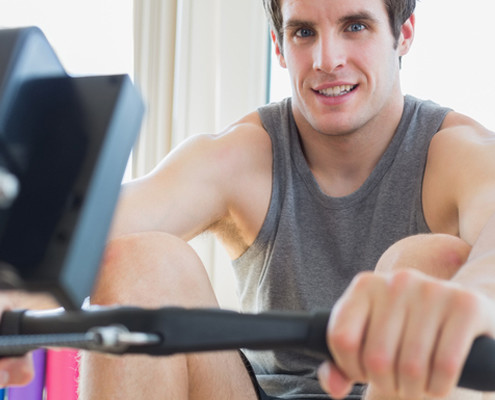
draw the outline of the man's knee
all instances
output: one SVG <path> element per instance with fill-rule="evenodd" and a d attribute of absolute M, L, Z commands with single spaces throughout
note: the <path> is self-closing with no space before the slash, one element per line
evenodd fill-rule
<path fill-rule="evenodd" d="M 390 247 L 382 256 L 377 264 L 376 272 L 389 272 L 409 268 L 418 270 L 435 277 L 443 279 L 450 279 L 466 261 L 471 250 L 471 246 L 458 237 L 444 234 L 423 234 L 408 237 L 399 241 Z"/>
<path fill-rule="evenodd" d="M 146 307 L 158 307 L 168 305 L 193 306 L 200 306 L 203 302 L 209 306 L 217 305 L 207 274 L 201 261 L 192 248 L 184 241 L 174 236 L 158 232 L 150 232 L 125 236 L 111 241 L 107 247 L 95 289 L 91 297 L 92 304 L 119 304 L 136 305 Z"/>

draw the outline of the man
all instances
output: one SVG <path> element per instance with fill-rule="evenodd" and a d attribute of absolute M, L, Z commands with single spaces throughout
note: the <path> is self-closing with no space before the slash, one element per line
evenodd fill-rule
<path fill-rule="evenodd" d="M 201 262 L 185 242 L 204 231 L 214 232 L 232 257 L 242 308 L 248 310 L 333 308 L 327 336 L 336 363 L 321 365 L 316 379 L 317 361 L 296 352 L 246 353 L 256 373 L 238 352 L 184 355 L 155 359 L 139 356 L 116 358 L 92 354 L 83 356 L 81 397 L 85 399 L 136 398 L 157 399 L 328 399 L 318 383 L 333 397 L 360 396 L 354 383 L 369 383 L 366 399 L 445 397 L 453 390 L 470 345 L 479 334 L 495 335 L 495 258 L 492 239 L 495 235 L 495 160 L 491 134 L 469 118 L 427 102 L 402 96 L 399 79 L 400 58 L 408 52 L 414 38 L 414 0 L 265 0 L 265 7 L 272 12 L 273 40 L 281 65 L 290 71 L 293 98 L 258 110 L 215 136 L 196 136 L 171 154 L 149 175 L 124 187 L 100 279 L 91 302 L 98 304 L 133 304 L 149 307 L 176 305 L 188 307 L 213 307 L 218 305 Z M 482 394 L 453 391 L 452 397 L 480 399 Z"/>
<path fill-rule="evenodd" d="M 196 136 L 167 158 L 152 174 L 125 187 L 112 234 L 118 238 L 110 245 L 100 284 L 93 297 L 94 303 L 135 303 L 149 307 L 175 304 L 186 306 L 217 306 L 200 263 L 184 242 L 207 230 L 215 233 L 233 258 L 243 310 L 330 308 L 336 303 L 329 326 L 328 341 L 337 363 L 320 367 L 320 383 L 335 397 L 346 396 L 356 382 L 370 383 L 369 397 L 412 398 L 448 395 L 455 385 L 462 364 L 473 338 L 481 334 L 495 334 L 494 294 L 490 237 L 494 234 L 495 167 L 488 132 L 467 117 L 402 95 L 399 80 L 400 58 L 408 52 L 414 36 L 414 2 L 374 0 L 284 0 L 265 3 L 273 12 L 273 37 L 281 65 L 290 71 L 293 99 L 249 115 L 217 136 Z M 235 352 L 171 357 L 167 359 L 114 359 L 91 355 L 83 364 L 83 398 L 142 397 L 150 398 L 253 399 L 257 397 L 240 356 Z M 325 398 L 315 379 L 316 362 L 294 352 L 247 353 L 261 386 L 269 395 L 284 398 Z M 478 253 L 464 265 L 466 243 L 442 243 L 443 255 L 429 238 L 419 247 L 415 238 L 394 245 L 386 257 L 400 261 L 380 262 L 378 269 L 392 272 L 376 274 L 360 272 L 372 269 L 384 251 L 403 237 L 430 231 L 460 237 Z M 406 269 L 420 249 L 425 249 L 427 261 L 419 273 Z M 446 272 L 435 256 L 450 267 Z"/>

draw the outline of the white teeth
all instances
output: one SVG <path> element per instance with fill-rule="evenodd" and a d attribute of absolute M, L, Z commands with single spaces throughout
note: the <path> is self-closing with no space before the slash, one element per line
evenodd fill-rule
<path fill-rule="evenodd" d="M 319 91 L 320 94 L 330 97 L 335 97 L 344 95 L 348 93 L 355 88 L 355 85 L 339 85 L 341 86 L 337 86 L 325 89 Z"/>

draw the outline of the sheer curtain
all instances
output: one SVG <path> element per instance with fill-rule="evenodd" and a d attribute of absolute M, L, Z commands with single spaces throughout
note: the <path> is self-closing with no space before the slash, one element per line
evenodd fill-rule
<path fill-rule="evenodd" d="M 135 80 L 145 99 L 148 111 L 139 141 L 133 153 L 133 176 L 137 177 L 149 171 L 176 145 L 191 135 L 202 133 L 215 133 L 265 102 L 267 53 L 267 27 L 260 0 L 134 0 L 135 28 Z M 205 263 L 220 301 L 226 307 L 236 307 L 230 263 L 226 255 L 213 239 L 207 235 L 191 242 Z"/>
<path fill-rule="evenodd" d="M 174 67 L 177 0 L 134 0 L 134 68 L 135 80 L 145 100 L 147 112 L 140 135 L 132 156 L 132 165 L 133 177 L 139 177 L 150 171 L 171 149 L 172 137 L 172 124 L 174 81 Z"/>

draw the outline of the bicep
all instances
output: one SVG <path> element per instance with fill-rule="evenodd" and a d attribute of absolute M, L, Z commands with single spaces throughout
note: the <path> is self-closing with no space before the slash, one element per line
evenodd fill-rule
<path fill-rule="evenodd" d="M 460 237 L 472 245 L 478 238 L 480 233 L 488 221 L 495 213 L 495 179 L 491 183 L 482 185 L 481 187 L 475 187 L 470 193 L 465 196 L 465 200 L 459 205 L 459 223 Z"/>
<path fill-rule="evenodd" d="M 470 244 L 474 244 L 486 223 L 495 212 L 495 137 L 477 137 L 471 140 L 466 141 L 457 158 L 460 168 L 458 173 L 459 179 L 457 194 L 457 199 L 459 219 L 459 230 L 460 236 Z"/>
<path fill-rule="evenodd" d="M 495 137 L 490 133 L 476 126 L 454 126 L 439 132 L 432 141 L 429 150 L 427 167 L 423 184 L 423 207 L 428 224 L 433 232 L 457 235 L 472 245 L 476 240 L 489 217 L 495 212 Z"/>
<path fill-rule="evenodd" d="M 126 234 L 148 231 L 161 231 L 173 234 L 182 238 L 188 240 L 200 233 L 222 216 L 226 211 L 226 205 L 223 200 L 222 191 L 222 177 L 214 158 L 214 149 L 210 150 L 212 139 L 207 135 L 196 137 L 183 145 L 164 159 L 151 173 L 144 177 L 130 182 L 123 186 L 112 227 L 111 237 L 120 236 Z"/>

